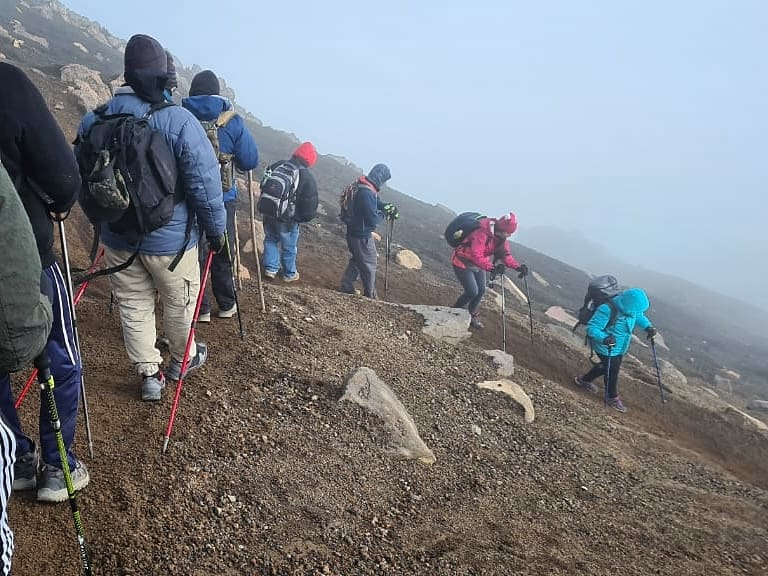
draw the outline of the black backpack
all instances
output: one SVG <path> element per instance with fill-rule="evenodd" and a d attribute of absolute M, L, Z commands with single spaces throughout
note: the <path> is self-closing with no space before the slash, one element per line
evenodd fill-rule
<path fill-rule="evenodd" d="M 574 333 L 579 326 L 588 324 L 598 307 L 602 304 L 606 304 L 610 307 L 611 313 L 608 326 L 612 325 L 615 321 L 617 313 L 616 305 L 612 302 L 612 298 L 620 292 L 617 279 L 613 276 L 609 275 L 604 275 L 594 279 L 589 283 L 582 307 L 577 311 L 577 322 L 573 328 Z"/>
<path fill-rule="evenodd" d="M 151 107 L 145 116 L 139 117 L 129 114 L 105 114 L 106 105 L 93 110 L 98 118 L 83 136 L 78 138 L 76 155 L 82 179 L 82 185 L 79 202 L 88 219 L 96 226 L 106 223 L 117 234 L 134 233 L 141 237 L 169 223 L 175 206 L 181 199 L 176 191 L 178 173 L 176 157 L 162 134 L 151 127 L 148 119 L 158 110 L 174 104 L 162 103 Z"/>
<path fill-rule="evenodd" d="M 444 236 L 448 244 L 454 249 L 464 242 L 469 234 L 480 227 L 480 222 L 485 216 L 475 212 L 466 212 L 458 215 L 449 223 L 444 232 Z"/>
<path fill-rule="evenodd" d="M 285 161 L 274 164 L 267 168 L 261 182 L 259 199 L 257 205 L 258 211 L 264 216 L 280 220 L 291 220 L 295 212 L 296 193 L 299 183 L 299 168 L 289 161 Z"/>

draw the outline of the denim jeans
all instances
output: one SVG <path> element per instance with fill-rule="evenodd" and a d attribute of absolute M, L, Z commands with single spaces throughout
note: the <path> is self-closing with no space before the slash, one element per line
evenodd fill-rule
<path fill-rule="evenodd" d="M 265 234 L 263 259 L 265 272 L 275 274 L 282 268 L 283 277 L 288 278 L 297 276 L 296 262 L 299 234 L 299 224 L 295 222 L 282 222 L 272 219 L 264 219 L 264 230 Z"/>
<path fill-rule="evenodd" d="M 464 308 L 466 305 L 471 315 L 476 315 L 481 301 L 485 292 L 486 286 L 486 272 L 475 267 L 460 268 L 454 265 L 453 268 L 455 275 L 460 282 L 464 291 L 453 306 L 455 308 Z"/>

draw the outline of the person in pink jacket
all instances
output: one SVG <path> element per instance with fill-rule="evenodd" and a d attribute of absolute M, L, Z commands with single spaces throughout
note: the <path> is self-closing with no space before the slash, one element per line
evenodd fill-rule
<path fill-rule="evenodd" d="M 454 272 L 464 290 L 453 307 L 458 308 L 468 307 L 471 317 L 470 327 L 477 329 L 485 328 L 478 318 L 479 306 L 486 288 L 486 272 L 493 272 L 497 275 L 503 274 L 506 268 L 511 268 L 525 275 L 529 274 L 526 264 L 519 264 L 510 252 L 509 237 L 517 228 L 517 219 L 514 213 L 510 213 L 497 219 L 484 218 L 479 221 L 479 227 L 467 235 L 466 239 L 454 250 L 451 260 Z"/>

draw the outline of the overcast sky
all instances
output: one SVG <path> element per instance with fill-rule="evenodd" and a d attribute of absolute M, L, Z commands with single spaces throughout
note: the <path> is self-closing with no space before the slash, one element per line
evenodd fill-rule
<path fill-rule="evenodd" d="M 237 91 L 238 102 L 268 124 L 314 142 L 321 153 L 341 154 L 365 169 L 382 160 L 391 166 L 393 187 L 427 202 L 440 202 L 458 211 L 475 210 L 494 215 L 515 210 L 522 228 L 544 224 L 577 229 L 627 261 L 680 276 L 768 307 L 768 32 L 768 0 L 558 1 L 315 0 L 186 2 L 65 0 L 67 5 L 124 38 L 139 32 L 153 35 L 185 63 L 213 69 Z"/>

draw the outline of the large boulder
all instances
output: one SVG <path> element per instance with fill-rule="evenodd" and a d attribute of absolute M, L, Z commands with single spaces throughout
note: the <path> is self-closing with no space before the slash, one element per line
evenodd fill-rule
<path fill-rule="evenodd" d="M 471 317 L 467 310 L 442 306 L 416 305 L 401 305 L 418 313 L 425 319 L 425 325 L 422 331 L 432 337 L 452 344 L 456 344 L 471 337 L 469 330 L 469 325 Z"/>
<path fill-rule="evenodd" d="M 248 253 L 253 253 L 254 251 L 251 227 L 250 226 L 250 222 L 240 224 L 240 236 L 243 237 L 242 233 L 244 225 L 246 229 L 247 239 L 243 248 L 243 252 Z M 259 251 L 263 250 L 264 236 L 265 238 L 263 223 L 257 220 L 255 223 L 256 246 Z"/>
<path fill-rule="evenodd" d="M 95 108 L 109 100 L 112 96 L 110 89 L 103 81 L 98 72 L 80 64 L 67 64 L 61 68 L 60 73 L 61 80 L 69 85 L 83 108 L 87 111 Z"/>
<path fill-rule="evenodd" d="M 550 318 L 556 321 L 566 325 L 572 327 L 576 324 L 577 318 L 568 313 L 565 309 L 560 306 L 552 306 L 545 311 L 545 315 Z"/>
<path fill-rule="evenodd" d="M 345 381 L 345 391 L 341 399 L 357 403 L 379 417 L 390 434 L 390 450 L 396 454 L 408 459 L 416 459 L 427 464 L 432 464 L 436 460 L 434 454 L 421 439 L 416 425 L 408 412 L 388 385 L 382 381 L 372 369 L 365 367 L 361 367 L 349 372 Z"/>
<path fill-rule="evenodd" d="M 404 249 L 397 252 L 395 259 L 396 263 L 407 269 L 416 270 L 421 270 L 423 264 L 419 256 L 410 250 Z"/>

